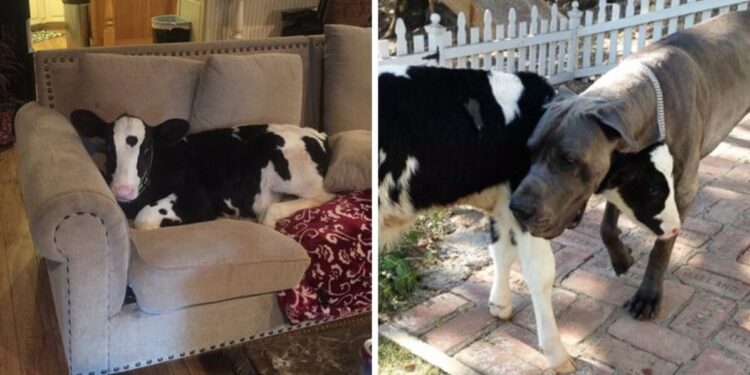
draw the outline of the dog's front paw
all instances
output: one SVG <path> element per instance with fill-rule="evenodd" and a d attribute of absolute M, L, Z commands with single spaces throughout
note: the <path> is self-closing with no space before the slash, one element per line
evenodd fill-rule
<path fill-rule="evenodd" d="M 500 305 L 492 303 L 489 303 L 490 314 L 504 320 L 510 319 L 512 315 L 512 304 L 509 304 L 504 307 Z"/>
<path fill-rule="evenodd" d="M 658 312 L 662 298 L 662 291 L 654 290 L 639 289 L 633 297 L 626 302 L 624 306 L 632 317 L 639 320 L 650 320 L 654 318 Z"/>
<path fill-rule="evenodd" d="M 634 263 L 634 259 L 632 256 L 632 251 L 629 247 L 625 247 L 626 253 L 621 254 L 621 256 L 617 258 L 612 258 L 611 261 L 612 266 L 617 276 L 622 276 L 620 275 L 625 274 Z"/>

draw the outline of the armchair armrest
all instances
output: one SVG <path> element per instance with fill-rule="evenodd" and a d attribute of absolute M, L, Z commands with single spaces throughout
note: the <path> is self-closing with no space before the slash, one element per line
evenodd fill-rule
<path fill-rule="evenodd" d="M 107 353 L 109 342 L 108 332 L 109 318 L 121 310 L 125 294 L 130 251 L 130 244 L 127 220 L 70 122 L 59 113 L 33 102 L 23 106 L 16 115 L 17 147 L 19 178 L 31 234 L 38 255 L 46 259 L 62 338 L 71 372 L 76 373 L 108 368 Z"/>
<path fill-rule="evenodd" d="M 59 113 L 33 102 L 25 105 L 20 109 L 16 117 L 17 145 L 20 181 L 26 210 L 36 249 L 40 256 L 58 262 L 66 261 L 60 251 L 59 246 L 55 246 L 55 233 L 61 222 L 72 215 L 87 213 L 99 218 L 108 233 L 109 246 L 126 256 L 129 251 L 128 228 L 126 219 L 101 175 L 93 160 L 86 151 L 77 133 L 68 120 Z"/>
<path fill-rule="evenodd" d="M 109 285 L 110 316 L 120 310 L 125 292 L 130 250 L 130 244 L 127 220 L 90 156 L 86 151 L 76 131 L 67 119 L 59 113 L 35 103 L 28 103 L 20 109 L 16 117 L 17 144 L 19 177 L 31 233 L 37 253 L 48 260 L 59 263 L 90 262 L 95 259 L 102 263 L 89 266 L 104 267 L 105 272 L 100 280 L 86 280 L 104 286 Z M 95 275 L 90 269 L 86 274 Z"/>

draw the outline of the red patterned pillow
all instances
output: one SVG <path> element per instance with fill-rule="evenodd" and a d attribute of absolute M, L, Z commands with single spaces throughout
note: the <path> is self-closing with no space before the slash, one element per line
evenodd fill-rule
<path fill-rule="evenodd" d="M 372 206 L 370 189 L 342 195 L 320 206 L 296 212 L 293 216 L 278 222 L 275 228 L 280 232 L 295 239 L 305 248 L 311 259 L 311 264 L 299 285 L 295 288 L 278 293 L 278 299 L 280 306 L 290 321 L 295 324 L 304 321 L 341 317 L 355 312 L 371 308 L 372 221 L 371 216 Z"/>

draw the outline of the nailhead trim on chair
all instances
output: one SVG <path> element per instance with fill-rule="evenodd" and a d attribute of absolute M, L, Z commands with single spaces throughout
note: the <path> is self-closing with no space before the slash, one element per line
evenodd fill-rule
<path fill-rule="evenodd" d="M 256 335 L 252 335 L 229 341 L 228 345 L 239 342 L 239 343 L 253 341 L 257 336 L 257 340 L 264 339 L 268 339 L 279 334 L 299 330 L 301 329 L 333 322 L 344 318 L 328 318 L 318 321 L 309 321 L 294 325 L 287 325 L 275 330 L 270 330 Z M 227 346 L 226 342 L 212 345 L 208 347 L 202 347 L 198 349 L 189 350 L 189 355 L 199 354 Z M 127 370 L 131 366 L 140 367 L 142 363 L 140 360 L 139 362 L 112 367 L 112 372 L 118 372 L 121 370 Z M 348 316 L 361 314 L 372 310 L 369 309 L 359 309 L 351 312 Z M 171 354 L 166 357 L 170 360 L 175 358 L 176 354 Z M 145 361 L 147 365 L 152 364 L 153 360 L 150 359 Z M 181 358 L 186 356 L 186 352 L 178 353 Z M 156 361 L 161 362 L 164 357 L 158 357 Z M 104 374 L 106 370 L 102 370 L 102 374 Z"/>
<path fill-rule="evenodd" d="M 71 309 L 71 294 L 70 271 L 70 259 L 57 244 L 57 234 L 63 222 L 71 218 L 74 215 L 65 215 L 55 228 L 53 234 L 53 241 L 55 248 L 66 260 L 66 265 L 67 299 L 67 316 L 68 328 L 67 332 L 68 346 L 68 352 L 69 372 L 73 373 L 72 365 L 73 361 L 72 344 L 72 332 Z M 76 216 L 90 215 L 99 221 L 105 229 L 105 237 L 109 252 L 109 233 L 105 222 L 94 213 L 78 212 L 77 211 Z M 108 285 L 107 294 L 107 304 L 108 302 L 107 310 L 109 313 L 109 275 L 107 274 Z M 107 352 L 107 362 L 109 362 L 109 352 Z M 108 370 L 101 370 L 104 374 Z M 94 371 L 90 371 L 89 374 L 94 374 Z M 76 375 L 83 375 L 80 372 Z"/>

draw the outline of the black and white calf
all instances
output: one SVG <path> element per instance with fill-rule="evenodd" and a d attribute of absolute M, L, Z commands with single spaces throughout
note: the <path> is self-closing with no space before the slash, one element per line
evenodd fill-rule
<path fill-rule="evenodd" d="M 212 220 L 218 216 L 249 217 L 271 226 L 278 220 L 298 210 L 319 204 L 333 197 L 323 189 L 323 181 L 328 165 L 329 155 L 325 135 L 313 129 L 287 125 L 253 125 L 214 130 L 188 135 L 189 124 L 183 120 L 169 120 L 157 126 L 149 126 L 137 117 L 126 115 L 120 117 L 111 125 L 90 112 L 78 109 L 71 114 L 71 121 L 82 136 L 102 138 L 106 149 L 106 167 L 103 173 L 115 197 L 129 219 L 134 219 L 135 228 L 147 229 Z M 286 195 L 294 196 L 299 199 L 280 201 Z"/>
<path fill-rule="evenodd" d="M 552 368 L 559 372 L 573 372 L 574 366 L 560 339 L 551 303 L 555 266 L 552 251 L 548 240 L 533 237 L 519 225 L 509 208 L 510 194 L 530 169 L 530 155 L 526 144 L 554 91 L 544 79 L 531 73 L 510 74 L 469 70 L 458 70 L 424 67 L 386 67 L 381 68 L 379 79 L 379 190 L 381 246 L 386 249 L 420 212 L 442 206 L 469 204 L 486 211 L 492 217 L 490 254 L 494 262 L 494 277 L 489 301 L 490 313 L 506 320 L 512 315 L 509 279 L 512 264 L 519 259 L 531 295 L 540 345 Z M 679 230 L 679 218 L 674 201 L 671 156 L 665 145 L 655 145 L 639 153 L 618 155 L 599 192 L 616 204 L 627 215 L 659 235 Z"/>

